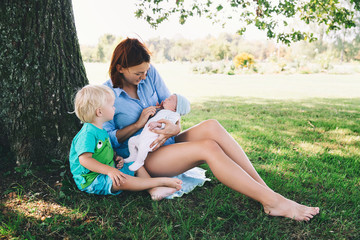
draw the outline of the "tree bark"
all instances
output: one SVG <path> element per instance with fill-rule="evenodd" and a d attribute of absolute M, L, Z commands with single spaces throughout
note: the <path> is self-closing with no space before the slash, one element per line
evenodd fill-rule
<path fill-rule="evenodd" d="M 77 90 L 88 83 L 81 55 L 75 27 L 71 0 L 2 0 L 0 16 L 0 71 L 1 75 L 0 108 L 0 129 L 1 135 L 0 139 L 1 149 L 9 149 L 17 164 L 27 164 L 31 162 L 37 165 L 48 162 L 52 159 L 63 159 L 67 158 L 72 139 L 81 126 L 79 121 L 74 114 L 69 114 L 73 109 L 73 96 Z"/>

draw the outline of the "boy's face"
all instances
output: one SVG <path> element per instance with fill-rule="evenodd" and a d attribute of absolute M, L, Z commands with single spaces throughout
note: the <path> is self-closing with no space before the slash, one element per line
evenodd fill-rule
<path fill-rule="evenodd" d="M 114 98 L 110 98 L 105 105 L 101 107 L 101 112 L 103 116 L 104 120 L 104 122 L 112 120 L 115 112 L 114 102 L 115 100 Z"/>
<path fill-rule="evenodd" d="M 163 104 L 163 108 L 168 110 L 175 111 L 176 111 L 177 102 L 177 98 L 175 94 L 172 95 L 166 99 L 164 100 Z"/>

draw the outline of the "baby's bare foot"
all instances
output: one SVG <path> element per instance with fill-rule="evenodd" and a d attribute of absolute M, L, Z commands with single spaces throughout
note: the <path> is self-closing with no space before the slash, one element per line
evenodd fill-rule
<path fill-rule="evenodd" d="M 319 213 L 319 208 L 317 207 L 310 207 L 303 205 L 297 203 L 291 200 L 285 198 L 279 195 L 279 198 L 277 202 L 272 206 L 265 206 L 264 204 L 264 212 L 272 216 L 281 216 L 290 218 L 299 221 L 308 221 L 313 218 L 313 217 Z"/>

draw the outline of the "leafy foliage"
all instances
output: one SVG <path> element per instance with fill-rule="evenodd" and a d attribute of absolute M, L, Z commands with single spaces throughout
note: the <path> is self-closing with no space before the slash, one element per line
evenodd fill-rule
<path fill-rule="evenodd" d="M 209 18 L 215 23 L 221 24 L 223 27 L 228 22 L 234 20 L 239 24 L 239 34 L 245 33 L 247 25 L 254 25 L 259 29 L 267 32 L 267 37 L 276 39 L 286 44 L 302 40 L 313 41 L 317 39 L 312 32 L 306 32 L 301 27 L 293 28 L 290 27 L 294 19 L 299 20 L 305 24 L 316 23 L 317 25 L 324 24 L 327 26 L 326 32 L 338 30 L 343 27 L 347 29 L 355 26 L 354 15 L 360 11 L 360 4 L 358 0 L 343 1 L 339 0 L 327 0 L 323 1 L 317 0 L 302 1 L 298 0 L 270 1 L 272 0 L 254 0 L 256 1 L 242 0 L 212 1 L 208 0 L 190 1 L 181 0 L 173 1 L 155 0 L 141 1 L 136 2 L 138 9 L 135 13 L 137 17 L 146 20 L 151 26 L 156 28 L 159 24 L 169 19 L 170 15 L 177 15 L 181 24 L 184 24 L 188 18 L 196 16 Z"/>
<path fill-rule="evenodd" d="M 236 68 L 240 67 L 243 68 L 249 68 L 253 66 L 255 62 L 254 57 L 254 56 L 248 53 L 244 52 L 240 54 L 235 56 L 233 60 L 234 63 Z"/>

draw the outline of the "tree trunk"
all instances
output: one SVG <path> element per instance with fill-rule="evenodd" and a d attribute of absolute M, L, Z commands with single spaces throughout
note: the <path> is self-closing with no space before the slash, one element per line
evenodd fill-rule
<path fill-rule="evenodd" d="M 79 121 L 74 114 L 69 114 L 73 109 L 73 96 L 78 89 L 88 83 L 82 60 L 74 22 L 71 0 L 2 0 L 0 16 L 0 71 L 1 75 L 0 108 L 0 129 L 1 133 L 0 142 L 2 150 L 8 149 L 13 157 L 17 164 L 27 164 L 31 162 L 37 165 L 48 162 L 52 159 L 63 159 L 67 158 L 72 139 L 81 126 Z"/>

